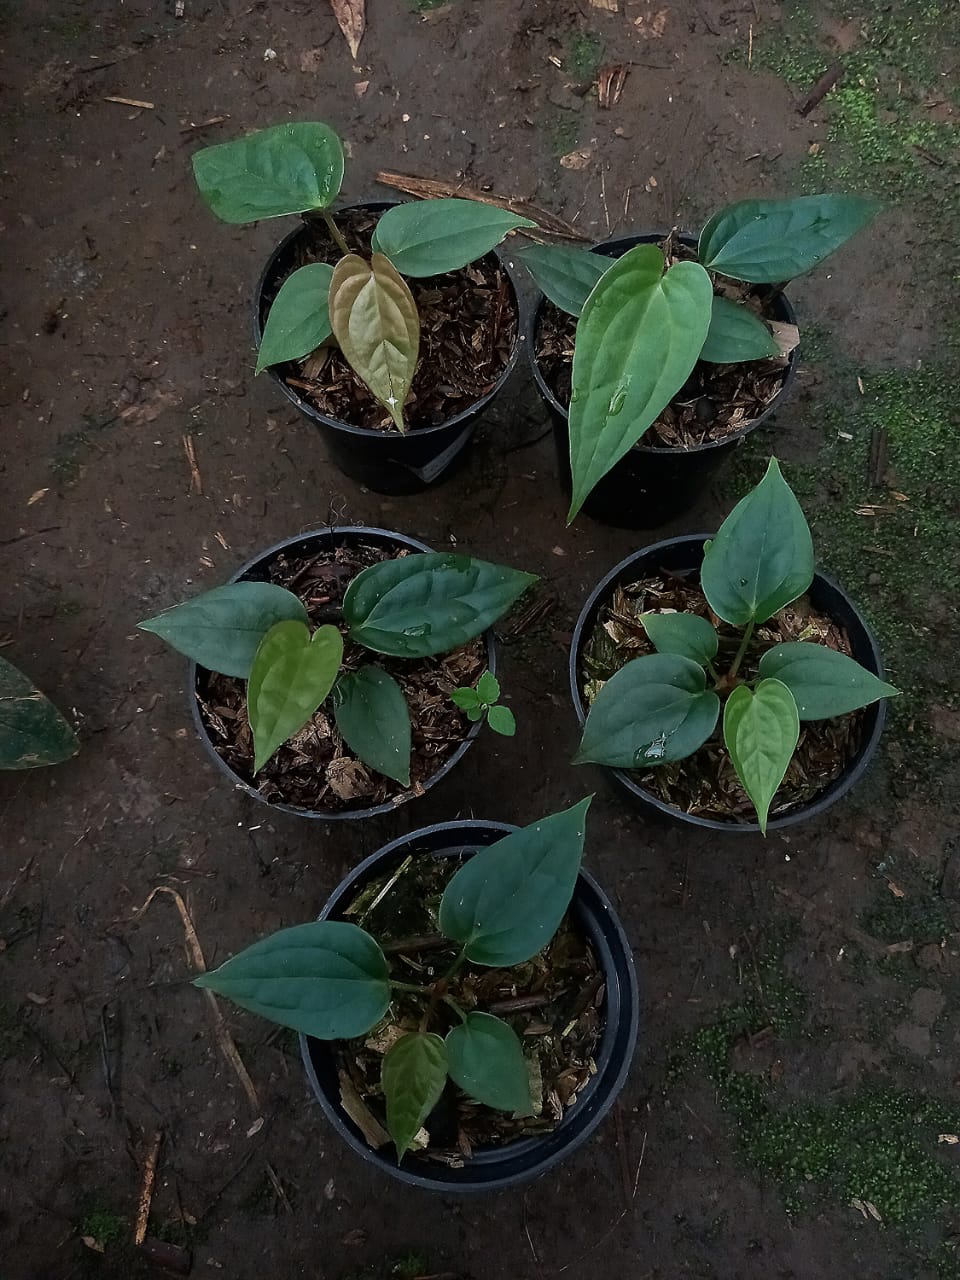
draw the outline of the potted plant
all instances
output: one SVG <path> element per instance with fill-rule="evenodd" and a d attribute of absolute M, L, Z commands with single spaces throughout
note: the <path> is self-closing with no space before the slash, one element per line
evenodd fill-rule
<path fill-rule="evenodd" d="M 139 624 L 194 661 L 190 682 L 197 728 L 222 770 L 251 795 L 302 815 L 329 819 L 382 814 L 421 794 L 454 767 L 481 726 L 481 715 L 500 693 L 490 686 L 496 658 L 489 628 L 535 580 L 535 576 L 458 553 L 432 553 L 427 545 L 387 530 L 352 527 L 318 530 L 280 543 L 242 567 L 231 581 Z M 480 715 L 461 712 L 467 687 L 475 694 Z"/>
<path fill-rule="evenodd" d="M 533 317 L 527 339 L 536 381 L 552 412 L 561 470 L 573 487 L 568 524 L 582 508 L 595 519 L 632 528 L 652 528 L 683 512 L 734 446 L 772 414 L 787 391 L 796 364 L 799 333 L 783 290 L 785 283 L 817 266 L 875 216 L 877 204 L 859 197 L 822 195 L 786 200 L 744 200 L 713 214 L 697 240 L 670 232 L 620 238 L 589 250 L 533 245 L 519 255 L 546 297 Z"/>
<path fill-rule="evenodd" d="M 4 659 L 0 657 L 0 770 L 22 770 L 62 763 L 77 753 L 79 744 L 76 734 L 63 715 L 23 672 Z"/>
<path fill-rule="evenodd" d="M 200 192 L 214 213 L 229 224 L 295 213 L 303 214 L 303 224 L 284 239 L 268 262 L 257 290 L 255 324 L 259 348 L 256 373 L 269 369 L 285 395 L 321 430 L 335 464 L 348 475 L 380 493 L 415 493 L 445 475 L 465 449 L 480 413 L 504 383 L 518 356 L 519 306 L 509 271 L 493 251 L 511 230 L 536 224 L 499 208 L 464 199 L 356 205 L 332 215 L 329 207 L 340 191 L 345 166 L 341 141 L 327 124 L 296 121 L 195 152 L 192 165 Z"/>
<path fill-rule="evenodd" d="M 648 807 L 682 821 L 719 830 L 760 831 L 785 826 L 821 812 L 855 784 L 877 747 L 884 720 L 884 700 L 899 691 L 884 682 L 882 660 L 867 624 L 840 588 L 815 570 L 811 536 L 803 512 L 773 458 L 763 479 L 733 510 L 714 537 L 681 537 L 646 549 L 619 564 L 595 590 L 576 624 L 570 668 L 571 690 L 583 730 L 576 763 L 591 761 L 611 769 L 617 783 Z"/>
<path fill-rule="evenodd" d="M 358 866 L 336 890 L 317 922 L 286 928 L 254 944 L 195 981 L 251 1011 L 299 1032 L 308 1075 L 329 1121 L 361 1157 L 408 1183 L 445 1191 L 499 1189 L 544 1172 L 584 1141 L 610 1109 L 626 1078 L 637 1037 L 638 999 L 631 950 L 608 900 L 581 866 L 588 799 L 520 830 L 490 822 L 447 822 L 395 840 Z"/>

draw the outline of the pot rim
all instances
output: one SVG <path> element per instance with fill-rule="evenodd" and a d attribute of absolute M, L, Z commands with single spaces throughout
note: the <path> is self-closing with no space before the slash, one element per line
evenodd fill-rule
<path fill-rule="evenodd" d="M 596 609 L 636 562 L 656 555 L 666 549 L 685 545 L 702 556 L 704 542 L 716 534 L 704 533 L 677 536 L 651 544 L 625 557 L 606 574 L 592 591 L 579 614 L 572 638 L 568 664 L 569 685 L 575 712 L 581 729 L 585 723 L 586 711 L 579 680 L 579 657 L 587 629 L 593 622 Z M 768 821 L 767 832 L 783 829 L 819 815 L 853 788 L 865 772 L 877 750 L 887 715 L 886 698 L 862 708 L 872 721 L 858 750 L 846 767 L 816 798 Z M 759 823 L 725 822 L 688 813 L 665 802 L 635 781 L 626 770 L 603 765 L 596 765 L 637 799 L 673 821 L 728 834 L 760 833 Z M 874 674 L 883 680 L 885 667 L 875 634 L 853 600 L 832 577 L 815 570 L 814 583 L 821 583 L 842 600 L 856 620 L 870 654 Z"/>
<path fill-rule="evenodd" d="M 421 439 L 461 424 L 466 426 L 501 390 L 519 362 L 521 348 L 527 339 L 527 328 L 515 269 L 510 265 L 498 247 L 489 252 L 497 260 L 509 283 L 517 316 L 517 330 L 510 355 L 499 376 L 489 391 L 444 422 L 425 427 L 412 428 L 404 433 L 361 427 L 324 414 L 298 395 L 285 381 L 275 366 L 268 366 L 265 371 L 295 408 L 311 421 L 339 430 L 356 437 L 382 440 L 386 437 L 401 440 L 414 436 Z M 258 351 L 262 335 L 261 315 L 261 301 L 266 283 L 273 273 L 275 264 L 291 243 L 310 229 L 311 223 L 302 215 L 300 224 L 287 233 L 271 252 L 258 278 L 253 299 L 253 331 L 255 347 Z M 416 202 L 408 200 L 384 200 L 368 199 L 339 206 L 334 212 L 347 212 L 357 209 L 385 212 L 394 206 Z"/>
<path fill-rule="evenodd" d="M 192 719 L 196 732 L 208 754 L 223 774 L 239 789 L 272 810 L 287 813 L 297 817 L 323 821 L 344 821 L 365 819 L 391 813 L 423 794 L 408 790 L 394 799 L 375 806 L 331 812 L 304 808 L 283 802 L 267 800 L 255 787 L 240 776 L 216 751 L 200 711 L 197 688 L 200 666 L 194 660 L 189 663 L 188 686 Z M 390 530 L 360 525 L 319 527 L 280 541 L 249 559 L 226 581 L 232 583 L 242 580 L 266 561 L 270 561 L 282 552 L 312 539 L 330 542 L 338 538 L 370 538 L 374 540 L 387 541 L 425 553 L 432 553 L 434 549 L 418 539 Z M 454 752 L 435 773 L 422 784 L 423 793 L 440 781 L 457 764 L 478 735 L 483 725 L 481 720 L 470 725 L 466 735 Z M 482 636 L 485 645 L 487 668 L 493 675 L 496 670 L 496 650 L 493 629 L 489 628 Z"/>

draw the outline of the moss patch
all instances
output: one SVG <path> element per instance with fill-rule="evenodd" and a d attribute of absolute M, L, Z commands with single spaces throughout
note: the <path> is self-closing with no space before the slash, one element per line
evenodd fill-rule
<path fill-rule="evenodd" d="M 603 55 L 603 44 L 597 36 L 589 32 L 581 32 L 571 37 L 567 42 L 563 61 L 565 70 L 578 81 L 593 80 Z"/>

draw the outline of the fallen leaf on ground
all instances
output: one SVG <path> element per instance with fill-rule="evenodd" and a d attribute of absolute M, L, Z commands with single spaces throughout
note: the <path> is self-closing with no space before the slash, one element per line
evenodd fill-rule
<path fill-rule="evenodd" d="M 591 6 L 604 11 L 615 13 L 619 11 L 618 6 L 618 0 L 590 0 Z"/>
<path fill-rule="evenodd" d="M 301 72 L 306 73 L 315 73 L 319 71 L 322 64 L 323 52 L 323 47 L 313 47 L 315 48 L 306 49 L 301 52 L 299 62 Z"/>
<path fill-rule="evenodd" d="M 663 36 L 669 13 L 668 9 L 664 8 L 649 16 L 641 15 L 634 20 L 634 26 L 645 39 L 658 39 Z"/>
<path fill-rule="evenodd" d="M 31 506 L 40 500 L 49 492 L 49 488 L 41 488 L 34 492 L 29 499 L 27 505 Z"/>
<path fill-rule="evenodd" d="M 575 170 L 584 170 L 589 164 L 592 157 L 592 151 L 588 149 L 573 151 L 565 155 L 560 158 L 560 165 L 566 169 Z"/>
<path fill-rule="evenodd" d="M 357 57 L 358 50 L 365 28 L 365 0 L 329 0 L 339 26 L 346 39 L 353 58 Z"/>
<path fill-rule="evenodd" d="M 628 69 L 624 63 L 609 63 L 599 68 L 597 79 L 598 105 L 602 108 L 608 109 L 619 102 L 623 89 Z"/>

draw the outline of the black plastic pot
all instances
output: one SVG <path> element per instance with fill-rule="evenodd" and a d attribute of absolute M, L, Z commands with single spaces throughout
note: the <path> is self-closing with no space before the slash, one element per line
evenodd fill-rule
<path fill-rule="evenodd" d="M 792 384 L 800 348 L 793 349 L 779 393 L 765 410 L 738 432 L 716 442 L 709 442 L 686 449 L 655 447 L 639 443 L 599 481 L 582 506 L 583 513 L 604 524 L 631 529 L 654 529 L 688 510 L 720 466 L 748 434 L 767 422 L 781 405 Z M 536 384 L 551 413 L 560 477 L 567 493 L 571 487 L 569 455 L 568 413 L 546 383 L 536 357 L 536 341 L 546 299 L 542 299 L 530 316 L 526 344 Z M 593 246 L 592 251 L 616 259 L 638 244 L 663 242 L 666 231 L 614 238 Z M 796 324 L 795 312 L 785 295 L 779 292 L 771 301 L 772 319 Z M 687 247 L 696 248 L 696 238 L 682 235 L 680 239 Z"/>
<path fill-rule="evenodd" d="M 682 576 L 698 571 L 703 559 L 703 543 L 715 535 L 701 534 L 666 540 L 638 551 L 613 568 L 592 592 L 581 613 L 574 632 L 569 663 L 570 691 L 581 729 L 586 719 L 587 709 L 581 690 L 579 676 L 582 648 L 593 631 L 600 607 L 608 600 L 617 586 L 631 583 L 662 570 Z M 860 749 L 839 776 L 830 783 L 816 799 L 779 816 L 771 816 L 767 824 L 768 832 L 797 824 L 821 814 L 854 787 L 866 771 L 878 747 L 886 716 L 886 702 L 882 700 L 864 708 Z M 882 657 L 872 631 L 848 595 L 830 578 L 817 572 L 808 592 L 812 605 L 846 630 L 854 659 L 879 678 L 885 677 Z M 759 833 L 759 824 L 712 819 L 692 815 L 668 804 L 640 785 L 628 771 L 597 765 L 618 788 L 647 811 L 689 826 L 734 834 Z"/>
<path fill-rule="evenodd" d="M 308 555 L 328 546 L 333 547 L 354 541 L 411 549 L 420 552 L 432 552 L 432 548 L 416 539 L 386 530 L 361 526 L 323 528 L 299 535 L 276 544 L 247 562 L 230 578 L 229 582 L 269 580 L 269 568 L 279 554 Z M 266 800 L 257 789 L 236 773 L 214 748 L 209 731 L 201 715 L 198 700 L 209 672 L 191 661 L 188 680 L 192 718 L 199 737 L 211 759 L 234 786 L 272 809 L 307 818 L 325 821 L 354 820 L 372 817 L 392 812 L 400 805 L 416 798 L 412 790 L 383 804 L 364 808 L 327 812 Z M 472 723 L 462 743 L 438 771 L 422 784 L 424 791 L 439 783 L 460 760 L 482 728 L 482 722 Z M 496 655 L 493 631 L 487 631 L 484 636 L 487 668 L 493 673 L 496 668 Z"/>
<path fill-rule="evenodd" d="M 577 924 L 591 943 L 605 979 L 604 1031 L 595 1057 L 597 1072 L 552 1133 L 517 1140 L 501 1147 L 477 1148 L 463 1168 L 453 1168 L 407 1155 L 398 1167 L 393 1146 L 373 1150 L 340 1105 L 335 1045 L 301 1034 L 301 1051 L 309 1081 L 328 1120 L 346 1142 L 361 1158 L 403 1183 L 442 1192 L 499 1191 L 543 1174 L 568 1156 L 588 1138 L 611 1109 L 626 1080 L 634 1053 L 639 1023 L 639 998 L 631 948 L 608 898 L 588 873 L 581 870 L 570 909 Z M 359 864 L 338 887 L 321 912 L 320 919 L 338 918 L 367 881 L 397 867 L 413 848 L 441 857 L 458 857 L 495 842 L 518 828 L 499 823 L 482 821 L 458 821 L 434 825 L 395 840 Z"/>
<path fill-rule="evenodd" d="M 508 279 L 518 315 L 518 333 L 511 356 L 500 377 L 488 393 L 448 421 L 435 426 L 409 430 L 404 434 L 355 426 L 325 415 L 300 397 L 275 368 L 267 370 L 281 392 L 321 434 L 334 465 L 347 476 L 375 492 L 391 495 L 416 494 L 450 476 L 463 460 L 473 434 L 485 410 L 504 385 L 518 362 L 523 324 L 515 275 L 501 255 L 493 252 Z M 254 301 L 254 335 L 258 348 L 268 309 L 264 296 L 268 284 L 287 275 L 297 260 L 297 247 L 313 228 L 305 223 L 288 234 L 271 254 L 258 283 Z M 383 212 L 402 201 L 367 201 L 344 208 Z"/>

